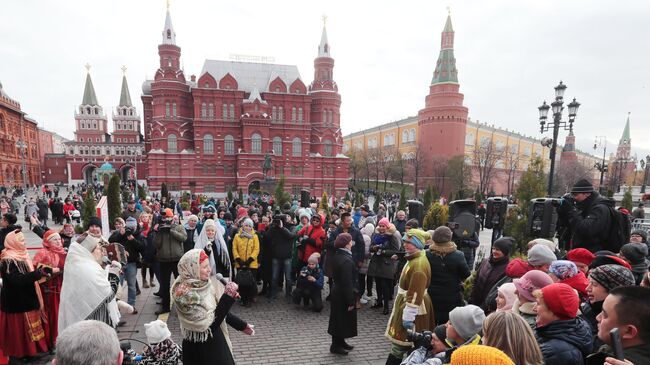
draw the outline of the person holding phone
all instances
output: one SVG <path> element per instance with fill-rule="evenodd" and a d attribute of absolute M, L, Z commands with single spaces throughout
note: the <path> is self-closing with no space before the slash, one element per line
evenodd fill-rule
<path fill-rule="evenodd" d="M 635 364 L 650 364 L 650 288 L 635 286 L 623 286 L 612 289 L 603 302 L 602 312 L 597 316 L 598 326 L 598 338 L 605 344 L 587 358 L 587 365 L 602 364 L 606 362 L 617 364 L 607 358 L 617 357 L 614 350 L 615 345 L 611 334 L 613 330 L 618 330 L 618 335 L 623 354 L 617 359 L 621 361 L 625 360 Z"/>

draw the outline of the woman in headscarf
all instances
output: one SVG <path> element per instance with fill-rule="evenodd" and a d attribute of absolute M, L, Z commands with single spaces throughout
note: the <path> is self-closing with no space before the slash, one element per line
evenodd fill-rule
<path fill-rule="evenodd" d="M 33 262 L 35 266 L 45 266 L 53 269 L 56 268 L 60 271 L 50 277 L 45 281 L 40 283 L 40 287 L 43 298 L 44 307 L 48 321 L 45 330 L 49 348 L 54 348 L 58 332 L 58 315 L 61 289 L 63 278 L 62 274 L 67 253 L 63 247 L 61 235 L 53 230 L 49 230 L 44 233 L 42 242 L 43 248 L 36 253 Z"/>
<path fill-rule="evenodd" d="M 202 365 L 213 364 L 226 365 L 235 364 L 232 352 L 232 345 L 229 338 L 227 324 L 236 329 L 250 335 L 254 334 L 253 327 L 229 312 L 235 300 L 239 296 L 236 283 L 231 282 L 225 286 L 218 280 L 211 280 L 211 267 L 208 255 L 202 249 L 192 249 L 183 255 L 178 264 L 179 275 L 171 287 L 172 304 L 176 309 L 180 324 L 183 341 L 183 364 L 188 365 L 198 364 Z"/>
<path fill-rule="evenodd" d="M 119 280 L 120 264 L 114 261 L 106 270 L 100 264 L 105 253 L 100 244 L 100 239 L 89 234 L 83 237 L 82 242 L 72 242 L 69 248 L 65 264 L 60 302 L 58 322 L 58 332 L 60 333 L 66 328 L 73 324 L 83 320 L 98 320 L 114 327 L 118 324 L 120 317 L 115 297 L 118 288 Z"/>
<path fill-rule="evenodd" d="M 3 287 L 0 293 L 0 347 L 4 352 L 5 356 L 20 358 L 32 357 L 40 353 L 47 352 L 48 348 L 42 318 L 43 301 L 38 281 L 45 276 L 59 272 L 59 268 L 47 268 L 43 267 L 35 268 L 25 247 L 25 240 L 22 232 L 17 230 L 6 235 L 5 242 L 5 247 L 0 255 L 0 277 L 3 281 Z"/>
<path fill-rule="evenodd" d="M 220 273 L 227 278 L 231 278 L 231 264 L 226 244 L 223 236 L 226 230 L 218 222 L 212 219 L 207 219 L 204 223 L 198 238 L 196 239 L 194 248 L 205 250 L 208 255 L 212 276 L 214 276 L 218 273 Z"/>

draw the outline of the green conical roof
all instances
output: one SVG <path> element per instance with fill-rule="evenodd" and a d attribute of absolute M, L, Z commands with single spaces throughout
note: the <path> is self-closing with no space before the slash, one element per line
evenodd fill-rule
<path fill-rule="evenodd" d="M 628 115 L 625 127 L 623 133 L 622 138 L 621 136 L 621 141 L 628 141 L 631 139 L 630 136 L 630 113 L 628 113 Z"/>
<path fill-rule="evenodd" d="M 442 83 L 447 82 L 453 82 L 458 83 L 458 72 L 456 68 L 455 59 L 453 49 L 444 49 L 440 51 L 439 56 L 433 76 L 431 83 L 432 84 Z"/>
<path fill-rule="evenodd" d="M 123 76 L 121 91 L 119 106 L 133 107 L 132 106 L 132 104 L 130 95 L 126 78 L 127 77 Z"/>
<path fill-rule="evenodd" d="M 96 96 L 90 74 L 88 72 L 86 80 L 84 92 L 83 96 L 82 105 L 92 105 L 94 106 L 98 105 L 97 97 Z"/>
<path fill-rule="evenodd" d="M 453 32 L 453 29 L 450 15 L 448 15 L 445 26 L 443 32 Z"/>

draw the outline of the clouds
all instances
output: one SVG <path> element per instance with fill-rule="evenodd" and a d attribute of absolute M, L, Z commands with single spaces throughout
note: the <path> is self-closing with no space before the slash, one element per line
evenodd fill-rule
<path fill-rule="evenodd" d="M 650 2 L 630 2 L 615 6 L 604 0 L 563 2 L 558 0 L 539 2 L 489 1 L 333 1 L 322 3 L 299 1 L 269 1 L 225 2 L 186 0 L 171 2 L 172 17 L 186 75 L 198 74 L 205 59 L 227 59 L 229 54 L 249 54 L 275 57 L 277 63 L 297 65 L 306 84 L 313 80 L 313 62 L 320 39 L 322 14 L 328 14 L 328 36 L 336 63 L 334 75 L 342 95 L 342 127 L 344 134 L 416 114 L 423 106 L 440 47 L 440 36 L 447 14 L 446 6 L 451 5 L 459 80 L 471 118 L 539 137 L 536 107 L 553 96 L 553 87 L 562 79 L 568 86 L 566 98 L 577 97 L 582 104 L 575 126 L 577 141 L 592 141 L 595 135 L 607 135 L 611 146 L 616 144 L 622 132 L 627 112 L 631 112 L 632 145 L 650 150 L 650 92 L 650 32 L 646 20 L 650 15 Z M 73 109 L 81 101 L 85 73 L 84 64 L 89 61 L 98 99 L 107 111 L 119 102 L 121 67 L 125 63 L 132 96 L 141 114 L 140 87 L 146 76 L 152 77 L 158 65 L 157 46 L 160 42 L 165 10 L 164 1 L 15 1 L 4 2 L 0 15 L 0 32 L 3 36 L 3 45 L 0 49 L 0 79 L 7 93 L 21 102 L 23 109 L 47 128 L 72 138 L 74 126 Z M 588 149 L 590 145 L 584 142 L 577 147 Z"/>

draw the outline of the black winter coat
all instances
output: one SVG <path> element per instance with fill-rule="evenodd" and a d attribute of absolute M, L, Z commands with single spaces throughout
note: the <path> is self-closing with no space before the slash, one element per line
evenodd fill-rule
<path fill-rule="evenodd" d="M 552 322 L 548 325 L 536 328 L 535 333 L 538 342 L 546 365 L 584 364 L 586 356 L 592 352 L 592 336 L 588 324 L 583 320 L 578 318 L 567 320 L 561 320 Z"/>
<path fill-rule="evenodd" d="M 144 238 L 138 232 L 134 232 L 132 235 L 134 239 L 129 241 L 128 234 L 122 235 L 119 231 L 115 230 L 108 239 L 109 243 L 120 243 L 128 253 L 127 263 L 137 263 L 141 261 L 141 256 L 145 251 L 145 247 Z"/>
<path fill-rule="evenodd" d="M 38 216 L 39 220 L 46 220 L 49 215 L 49 207 L 46 201 L 42 200 L 38 200 L 36 204 L 38 208 Z"/>
<path fill-rule="evenodd" d="M 356 302 L 356 295 L 358 291 L 357 279 L 358 275 L 357 267 L 351 255 L 347 250 L 341 249 L 337 249 L 333 261 L 333 284 L 331 292 L 331 309 L 329 321 L 328 332 L 331 336 L 341 338 L 348 338 L 357 336 L 357 311 L 355 306 L 351 311 L 347 311 L 349 306 L 354 306 Z"/>
<path fill-rule="evenodd" d="M 36 292 L 34 283 L 42 278 L 43 274 L 40 270 L 25 273 L 21 273 L 16 265 L 10 260 L 3 260 L 0 264 L 0 277 L 3 281 L 3 286 L 0 292 L 0 310 L 6 313 L 20 313 L 27 312 L 39 309 L 40 305 Z"/>
<path fill-rule="evenodd" d="M 482 261 L 477 270 L 477 274 L 468 302 L 478 306 L 485 310 L 487 307 L 485 300 L 493 286 L 504 277 L 506 268 L 509 262 L 509 258 L 506 257 L 498 261 L 494 261 L 490 259 Z"/>
<path fill-rule="evenodd" d="M 603 242 L 607 242 L 611 226 L 610 207 L 613 207 L 613 202 L 601 196 L 594 191 L 591 196 L 582 202 L 576 204 L 575 208 L 571 209 L 565 214 L 572 231 L 572 244 L 571 248 L 585 248 L 592 252 L 595 252 L 603 249 Z"/>
<path fill-rule="evenodd" d="M 271 245 L 271 257 L 275 259 L 282 259 L 280 260 L 288 259 L 292 257 L 293 242 L 296 237 L 296 235 L 284 227 L 279 227 L 274 225 L 269 228 L 267 234 L 268 238 Z"/>
<path fill-rule="evenodd" d="M 428 290 L 429 295 L 432 299 L 432 303 L 436 317 L 436 322 L 438 323 L 438 317 L 443 313 L 447 313 L 457 306 L 461 306 L 463 299 L 461 284 L 471 273 L 467 265 L 464 254 L 457 250 L 444 255 L 427 249 L 426 253 L 431 269 L 431 278 Z"/>

